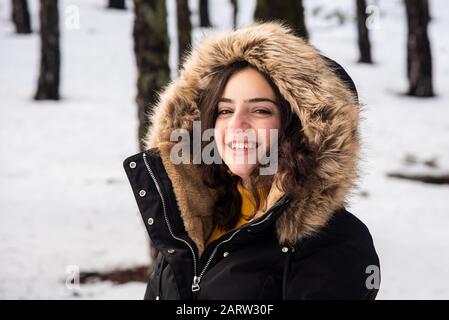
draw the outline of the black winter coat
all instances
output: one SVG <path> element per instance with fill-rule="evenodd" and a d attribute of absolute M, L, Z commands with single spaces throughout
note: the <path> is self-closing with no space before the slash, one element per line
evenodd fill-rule
<path fill-rule="evenodd" d="M 312 46 L 296 36 L 286 27 L 274 22 L 252 26 L 203 40 L 185 61 L 179 78 L 170 83 L 161 94 L 149 121 L 152 125 L 144 139 L 146 150 L 125 160 L 124 166 L 150 237 L 158 252 L 156 266 L 150 277 L 145 295 L 146 299 L 371 299 L 376 296 L 380 279 L 379 261 L 369 232 L 365 225 L 345 209 L 347 198 L 358 176 L 359 142 L 358 124 L 360 110 L 354 84 L 348 75 L 338 64 L 323 56 Z M 297 197 L 292 199 L 273 184 L 267 197 L 267 210 L 257 212 L 254 220 L 224 235 L 206 246 L 206 240 L 213 228 L 213 214 L 217 191 L 206 187 L 202 181 L 200 167 L 195 164 L 175 164 L 170 158 L 170 152 L 176 143 L 169 138 L 176 128 L 192 134 L 193 122 L 199 119 L 198 98 L 208 87 L 213 75 L 231 63 L 242 59 L 269 75 L 300 121 L 301 131 L 310 147 L 311 157 L 315 161 L 312 174 L 306 177 Z"/>
<path fill-rule="evenodd" d="M 124 161 L 124 167 L 130 182 L 149 235 L 158 252 L 154 270 L 150 276 L 144 299 L 227 299 L 232 300 L 265 299 L 375 299 L 378 288 L 370 288 L 372 283 L 368 281 L 370 266 L 380 266 L 369 231 L 361 221 L 342 207 L 335 211 L 329 223 L 319 233 L 294 245 L 279 245 L 276 235 L 275 223 L 291 200 L 286 195 L 270 208 L 264 216 L 226 234 L 209 244 L 199 258 L 196 246 L 185 230 L 170 180 L 157 152 L 149 151 L 132 156 Z"/>

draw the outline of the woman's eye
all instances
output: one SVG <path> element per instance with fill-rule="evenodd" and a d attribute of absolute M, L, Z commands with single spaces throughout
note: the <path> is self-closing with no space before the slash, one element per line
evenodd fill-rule
<path fill-rule="evenodd" d="M 224 110 L 220 110 L 218 111 L 218 115 L 225 115 L 231 113 L 231 110 L 225 109 Z"/>
<path fill-rule="evenodd" d="M 266 109 L 256 109 L 255 112 L 261 114 L 271 114 L 271 111 L 270 111 Z"/>

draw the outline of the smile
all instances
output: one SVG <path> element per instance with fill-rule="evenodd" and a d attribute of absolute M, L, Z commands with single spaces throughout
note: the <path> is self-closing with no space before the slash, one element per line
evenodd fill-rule
<path fill-rule="evenodd" d="M 239 142 L 231 141 L 226 144 L 227 147 L 237 151 L 238 150 L 246 150 L 257 149 L 258 145 L 257 143 L 253 142 Z"/>

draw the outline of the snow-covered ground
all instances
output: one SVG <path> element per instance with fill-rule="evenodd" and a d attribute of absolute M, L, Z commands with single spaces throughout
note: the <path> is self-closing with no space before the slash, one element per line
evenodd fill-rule
<path fill-rule="evenodd" d="M 62 32 L 62 102 L 32 102 L 38 74 L 39 52 L 37 1 L 30 1 L 34 33 L 26 36 L 15 35 L 9 17 L 9 1 L 0 2 L 0 298 L 7 299 L 92 299 L 141 299 L 146 286 L 140 283 L 118 285 L 99 283 L 73 288 L 65 284 L 69 269 L 76 265 L 82 270 L 105 270 L 148 263 L 147 237 L 122 167 L 122 159 L 137 152 L 136 131 L 135 81 L 136 77 L 132 38 L 133 8 L 123 12 L 105 9 L 105 0 L 63 0 L 60 7 Z M 448 55 L 449 5 L 446 0 L 431 0 L 432 21 L 430 31 L 434 61 L 434 76 L 437 98 L 421 100 L 401 96 L 406 90 L 405 68 L 406 26 L 403 2 L 399 0 L 374 1 L 376 14 L 371 33 L 375 65 L 368 66 L 357 64 L 356 30 L 353 21 L 354 1 L 305 0 L 307 22 L 311 36 L 311 43 L 344 66 L 355 81 L 361 100 L 365 105 L 361 124 L 365 159 L 362 165 L 365 174 L 360 184 L 365 196 L 355 194 L 348 209 L 363 220 L 371 230 L 381 260 L 382 282 L 378 299 L 449 299 L 449 185 L 433 185 L 390 178 L 385 175 L 390 172 L 449 172 L 449 97 L 446 92 L 449 84 L 449 61 L 444 58 Z M 231 8 L 228 0 L 212 0 L 211 5 L 211 19 L 217 31 L 229 29 L 231 25 Z M 240 1 L 239 26 L 250 24 L 255 1 Z M 432 169 L 421 164 L 407 165 L 404 160 L 409 153 L 421 162 L 435 157 L 439 168 Z M 174 43 L 174 0 L 168 0 L 170 31 Z M 348 19 L 341 26 L 336 18 L 324 18 L 338 11 Z M 197 25 L 197 1 L 191 1 L 192 21 Z M 79 12 L 79 28 L 74 28 L 70 17 Z M 195 42 L 208 30 L 194 29 Z M 172 47 L 170 64 L 176 66 L 176 48 Z"/>

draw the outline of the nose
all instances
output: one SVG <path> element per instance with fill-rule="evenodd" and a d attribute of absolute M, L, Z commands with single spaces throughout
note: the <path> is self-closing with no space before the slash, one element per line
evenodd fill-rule
<path fill-rule="evenodd" d="M 242 110 L 242 108 L 237 107 L 229 120 L 228 125 L 229 126 L 227 126 L 229 130 L 238 130 L 236 129 L 245 130 L 251 127 L 250 126 L 250 125 L 247 113 Z"/>

